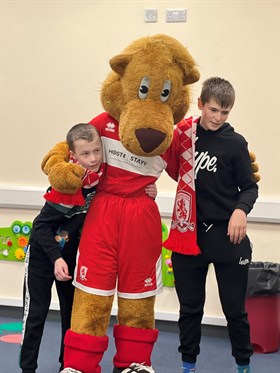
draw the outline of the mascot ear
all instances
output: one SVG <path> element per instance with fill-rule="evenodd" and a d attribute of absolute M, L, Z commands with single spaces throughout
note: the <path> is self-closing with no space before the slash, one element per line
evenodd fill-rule
<path fill-rule="evenodd" d="M 130 63 L 131 59 L 131 55 L 130 54 L 122 53 L 124 54 L 119 54 L 115 56 L 110 59 L 109 63 L 113 71 L 117 73 L 120 76 L 122 76 L 127 65 Z"/>
<path fill-rule="evenodd" d="M 185 76 L 184 81 L 184 82 L 186 85 L 194 83 L 198 81 L 200 77 L 200 75 L 199 71 L 195 68 L 194 68 Z"/>
<path fill-rule="evenodd" d="M 176 64 L 180 67 L 183 72 L 183 85 L 193 84 L 194 83 L 198 81 L 200 77 L 200 74 L 196 66 L 196 63 L 190 53 L 184 47 L 184 49 L 180 47 L 174 50 L 174 60 Z"/>
<path fill-rule="evenodd" d="M 183 72 L 183 84 L 185 85 L 192 84 L 198 81 L 200 77 L 200 73 L 196 67 L 195 66 L 195 62 L 192 57 L 185 52 L 185 56 L 183 57 L 178 56 L 175 58 L 176 62 Z"/>

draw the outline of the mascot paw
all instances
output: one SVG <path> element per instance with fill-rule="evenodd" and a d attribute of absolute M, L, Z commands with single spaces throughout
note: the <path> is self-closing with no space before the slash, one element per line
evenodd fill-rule
<path fill-rule="evenodd" d="M 256 157 L 254 153 L 250 151 L 249 154 L 250 154 L 251 162 L 251 167 L 253 178 L 256 181 L 254 182 L 258 182 L 260 181 L 259 166 L 257 162 L 256 161 Z"/>
<path fill-rule="evenodd" d="M 62 161 L 68 162 L 69 160 L 69 150 L 68 146 L 66 142 L 61 142 L 57 144 L 56 144 L 54 148 L 46 154 L 41 163 L 41 168 L 43 172 L 47 175 L 48 175 L 53 165 L 57 163 L 58 162 L 64 162 Z"/>
<path fill-rule="evenodd" d="M 81 177 L 83 176 L 85 171 L 79 164 L 69 163 L 69 150 L 68 146 L 66 142 L 60 142 L 50 151 L 47 154 L 43 159 L 41 164 L 41 168 L 44 173 L 48 175 L 49 181 L 53 188 L 61 193 L 66 194 L 75 194 L 82 185 Z"/>
<path fill-rule="evenodd" d="M 129 367 L 124 369 L 122 368 L 114 368 L 114 369 L 113 373 L 131 373 L 135 372 L 140 373 L 155 373 L 155 372 L 152 367 L 136 363 L 132 363 Z"/>
<path fill-rule="evenodd" d="M 78 189 L 82 187 L 82 182 L 81 178 L 85 172 L 83 168 L 77 164 L 68 163 L 64 162 L 60 162 L 54 165 L 53 165 L 48 175 L 49 181 L 53 188 L 62 193 L 67 194 L 75 194 Z"/>

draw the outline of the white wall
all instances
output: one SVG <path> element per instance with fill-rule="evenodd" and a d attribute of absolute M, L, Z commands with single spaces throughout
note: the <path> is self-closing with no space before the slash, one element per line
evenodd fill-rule
<path fill-rule="evenodd" d="M 47 179 L 40 169 L 40 162 L 45 153 L 58 141 L 63 139 L 69 127 L 78 122 L 87 121 L 102 111 L 99 96 L 100 85 L 109 71 L 108 60 L 136 38 L 157 33 L 170 34 L 187 46 L 198 63 L 202 79 L 193 86 L 193 102 L 190 114 L 197 112 L 195 103 L 203 80 L 211 76 L 218 75 L 230 80 L 236 89 L 237 100 L 230 117 L 231 124 L 248 139 L 250 149 L 255 152 L 261 169 L 260 198 L 271 198 L 279 216 L 280 176 L 279 127 L 279 64 L 279 1 L 231 1 L 215 2 L 211 0 L 197 1 L 95 1 L 10 1 L 1 1 L 1 126 L 0 147 L 1 167 L 0 174 L 2 186 L 12 189 L 16 187 L 29 189 L 47 187 Z M 249 223 L 249 234 L 254 244 L 254 260 L 280 262 L 279 246 L 279 223 L 260 222 Z M 0 297 L 2 301 L 20 301 L 23 270 L 23 263 L 0 262 Z M 209 275 L 205 313 L 209 320 L 222 319 L 212 268 Z M 15 220 L 32 220 L 39 210 L 10 208 L 3 205 L 0 211 L 0 227 L 8 226 Z M 173 289 L 167 289 L 157 300 L 157 309 L 160 317 L 166 313 L 172 316 L 177 313 L 178 305 Z M 187 23 L 165 23 L 165 10 L 171 8 L 187 8 Z M 175 183 L 163 174 L 158 183 L 159 193 L 174 193 Z M 158 9 L 158 23 L 144 23 L 144 11 L 147 7 Z M 167 225 L 171 221 L 164 216 Z"/>

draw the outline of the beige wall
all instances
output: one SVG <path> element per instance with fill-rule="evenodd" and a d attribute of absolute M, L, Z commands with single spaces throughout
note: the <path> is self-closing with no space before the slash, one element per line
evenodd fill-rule
<path fill-rule="evenodd" d="M 280 193 L 279 112 L 279 23 L 279 1 L 198 1 L 45 1 L 11 1 L 1 1 L 2 12 L 1 23 L 1 148 L 1 186 L 46 187 L 47 179 L 40 170 L 40 162 L 43 156 L 54 143 L 63 139 L 69 127 L 78 122 L 87 121 L 102 111 L 99 96 L 100 85 L 109 71 L 108 60 L 136 38 L 157 33 L 165 33 L 175 37 L 187 46 L 199 65 L 202 80 L 193 86 L 193 102 L 190 114 L 198 113 L 195 104 L 203 80 L 210 76 L 219 75 L 231 81 L 237 91 L 237 100 L 230 117 L 231 124 L 248 139 L 250 149 L 256 153 L 261 170 L 260 197 L 268 197 L 278 202 Z M 261 223 L 249 223 L 249 233 L 254 244 L 254 260 L 280 261 L 279 246 L 279 224 Z M 20 299 L 23 264 L 1 262 L 1 299 Z M 7 226 L 15 219 L 32 220 L 38 211 L 1 208 L 0 226 Z M 208 283 L 206 313 L 210 317 L 221 317 L 213 274 L 211 269 Z M 168 289 L 157 299 L 158 312 L 177 312 L 177 300 L 173 289 Z M 187 23 L 165 23 L 165 9 L 187 8 Z M 158 182 L 159 192 L 174 192 L 176 184 L 163 175 Z M 144 23 L 144 11 L 147 7 L 158 9 L 158 23 Z"/>

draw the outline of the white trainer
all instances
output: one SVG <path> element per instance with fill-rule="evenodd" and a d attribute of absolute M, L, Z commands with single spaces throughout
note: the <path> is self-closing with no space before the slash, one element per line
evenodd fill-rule
<path fill-rule="evenodd" d="M 142 373 L 155 373 L 155 372 L 151 366 L 147 366 L 137 363 L 132 363 L 129 367 L 122 371 L 122 373 L 135 373 L 133 372 Z"/>

